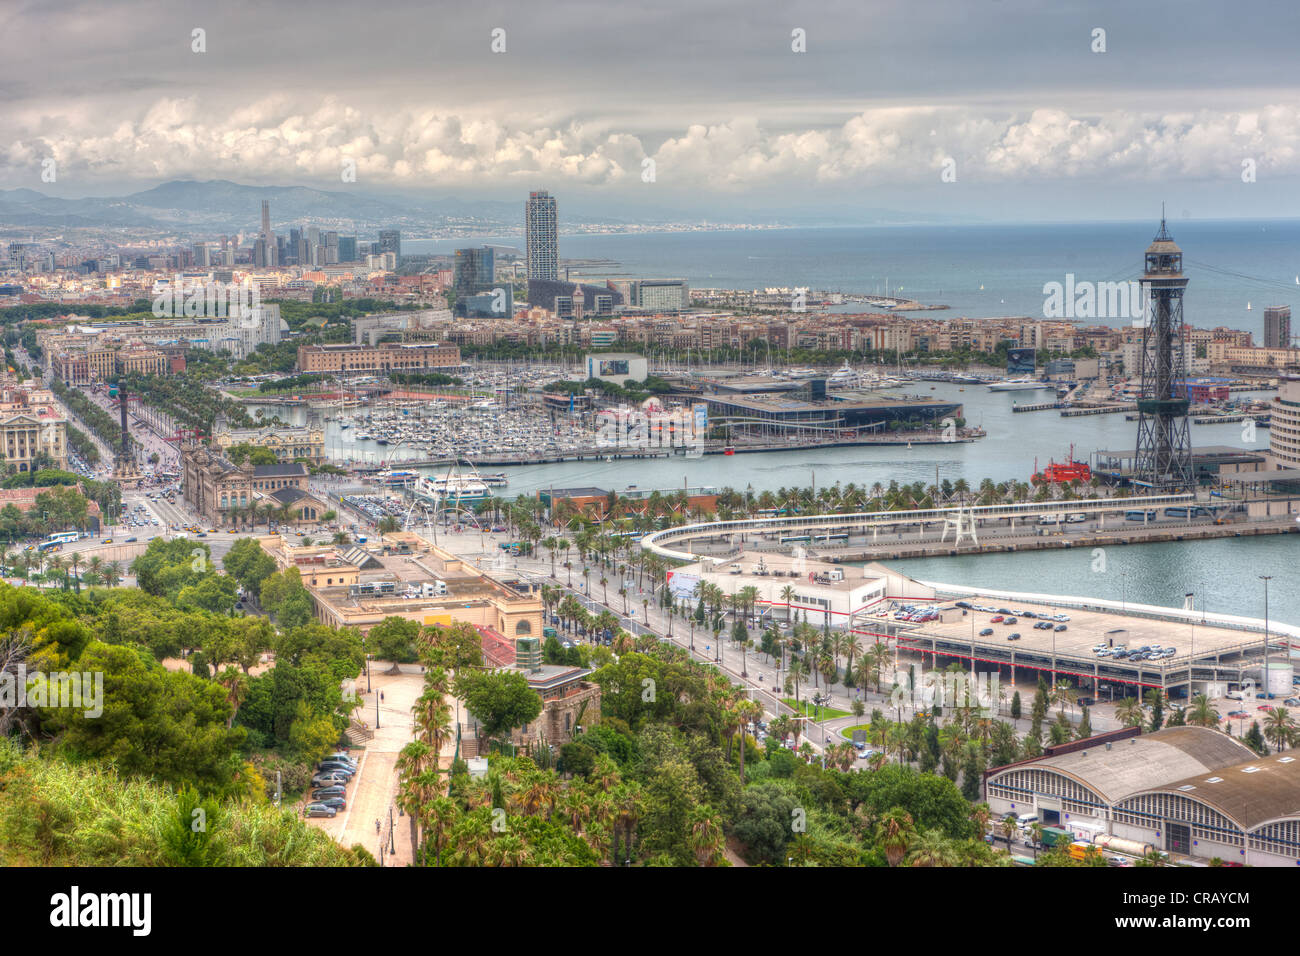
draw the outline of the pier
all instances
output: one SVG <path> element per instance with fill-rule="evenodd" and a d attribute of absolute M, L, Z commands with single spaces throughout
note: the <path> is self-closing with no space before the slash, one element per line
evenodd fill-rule
<path fill-rule="evenodd" d="M 1110 405 L 1065 409 L 1060 412 L 1063 417 L 1074 417 L 1091 415 L 1111 414 L 1138 410 L 1136 402 Z"/>

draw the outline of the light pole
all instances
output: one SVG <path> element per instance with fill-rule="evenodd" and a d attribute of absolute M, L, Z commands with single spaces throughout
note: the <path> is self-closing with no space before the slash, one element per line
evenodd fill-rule
<path fill-rule="evenodd" d="M 1264 653 L 1263 670 L 1264 698 L 1266 702 L 1271 699 L 1271 691 L 1269 681 L 1269 633 L 1268 610 L 1268 583 L 1271 579 L 1272 575 L 1258 575 L 1264 583 Z"/>

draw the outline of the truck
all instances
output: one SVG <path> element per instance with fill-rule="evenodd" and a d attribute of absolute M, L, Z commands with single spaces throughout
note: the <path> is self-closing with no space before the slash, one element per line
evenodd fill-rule
<path fill-rule="evenodd" d="M 1062 516 L 1058 511 L 1053 513 L 1043 513 L 1038 516 L 1038 525 L 1060 525 Z"/>
<path fill-rule="evenodd" d="M 1067 830 L 1053 826 L 1043 827 L 1042 834 L 1042 845 L 1049 848 L 1068 844 L 1074 840 L 1074 836 Z"/>
<path fill-rule="evenodd" d="M 543 638 L 549 638 L 558 637 L 558 633 L 555 627 L 548 626 L 543 628 Z"/>
<path fill-rule="evenodd" d="M 1075 841 L 1070 844 L 1067 851 L 1072 859 L 1082 861 L 1086 860 L 1091 857 L 1101 859 L 1101 851 L 1094 845 L 1080 841 Z"/>
<path fill-rule="evenodd" d="M 1126 839 L 1107 834 L 1102 834 L 1095 838 L 1094 844 L 1104 849 L 1140 858 L 1144 857 L 1156 848 L 1152 844 Z"/>

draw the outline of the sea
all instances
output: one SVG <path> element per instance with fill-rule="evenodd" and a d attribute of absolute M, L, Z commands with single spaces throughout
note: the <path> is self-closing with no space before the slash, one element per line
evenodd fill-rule
<path fill-rule="evenodd" d="M 821 291 L 899 295 L 951 308 L 920 317 L 1044 317 L 1046 283 L 1122 281 L 1140 277 L 1144 251 L 1160 227 L 1157 219 L 1125 222 L 882 226 L 560 236 L 561 259 L 584 260 L 583 277 L 686 278 L 693 288 L 757 289 L 802 286 Z M 1054 411 L 1014 413 L 1013 405 L 1049 398 L 1050 392 L 990 392 L 982 386 L 917 383 L 906 391 L 962 402 L 967 422 L 984 427 L 988 436 L 976 443 L 836 449 L 682 459 L 571 463 L 507 468 L 509 496 L 551 488 L 594 486 L 613 490 L 713 486 L 762 491 L 804 485 L 965 479 L 975 486 L 984 478 L 1026 480 L 1049 460 L 1135 446 L 1136 426 L 1121 414 L 1063 419 Z M 1271 574 L 1268 611 L 1273 619 L 1300 625 L 1300 535 L 1127 546 L 1111 556 L 1105 573 L 1092 573 L 1086 556 L 1068 551 L 984 555 L 894 562 L 902 571 L 918 578 L 976 586 L 1073 594 L 1177 607 L 1192 592 L 1198 609 L 1263 617 L 1263 574 Z M 1185 318 L 1192 325 L 1250 330 L 1262 343 L 1265 306 L 1300 305 L 1300 220 L 1170 220 L 1167 227 L 1184 252 Z M 1267 448 L 1267 430 L 1257 430 L 1252 444 L 1239 425 L 1192 425 L 1192 444 Z M 474 241 L 404 241 L 405 253 L 441 253 L 483 242 L 520 248 L 523 240 L 517 235 Z M 1122 325 L 1125 318 L 1096 323 Z"/>
<path fill-rule="evenodd" d="M 1141 275 L 1144 251 L 1160 227 L 1156 219 L 1133 222 L 921 225 L 582 235 L 560 236 L 561 258 L 592 263 L 570 272 L 571 278 L 685 278 L 693 288 L 753 289 L 806 287 L 818 291 L 895 295 L 950 307 L 941 313 L 915 313 L 921 317 L 1044 317 L 1047 282 L 1065 283 L 1068 273 L 1079 282 L 1135 281 Z M 1264 306 L 1300 302 L 1300 220 L 1188 220 L 1168 221 L 1169 231 L 1184 252 L 1184 273 L 1190 278 L 1184 305 L 1186 321 L 1201 327 L 1225 326 L 1252 331 L 1262 343 Z M 404 254 L 449 254 L 459 247 L 488 243 L 523 249 L 522 235 L 477 239 L 404 241 Z M 1097 324 L 1124 324 L 1122 318 Z"/>

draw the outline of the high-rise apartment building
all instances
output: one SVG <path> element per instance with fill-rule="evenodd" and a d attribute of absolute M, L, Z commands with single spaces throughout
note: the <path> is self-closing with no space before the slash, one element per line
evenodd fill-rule
<path fill-rule="evenodd" d="M 558 280 L 558 233 L 556 200 L 546 191 L 531 192 L 526 207 L 525 237 L 528 276 L 529 280 Z"/>
<path fill-rule="evenodd" d="M 1289 348 L 1291 343 L 1291 314 L 1289 306 L 1274 306 L 1266 308 L 1264 315 L 1265 328 L 1264 333 L 1264 347 L 1269 348 Z"/>

